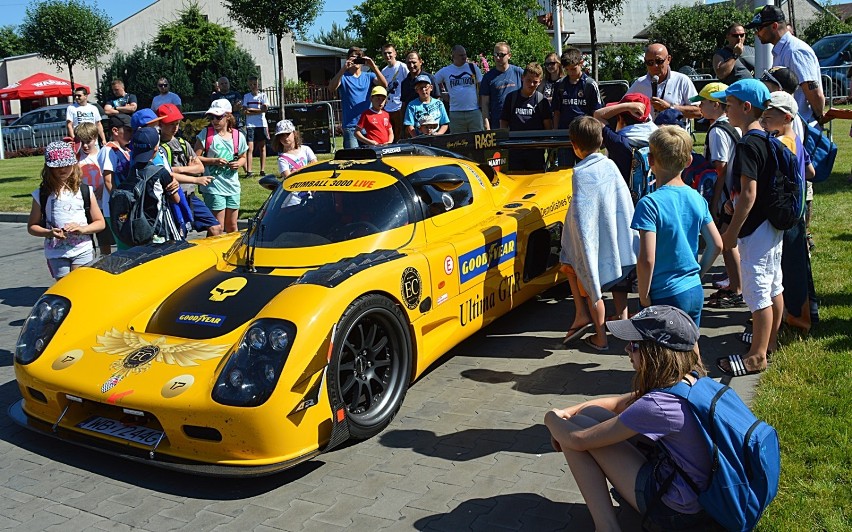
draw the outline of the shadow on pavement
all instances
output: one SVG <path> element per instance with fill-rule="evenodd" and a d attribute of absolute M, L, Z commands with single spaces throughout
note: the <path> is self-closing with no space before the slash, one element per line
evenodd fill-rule
<path fill-rule="evenodd" d="M 512 389 L 533 395 L 554 394 L 569 394 L 590 395 L 623 393 L 630 389 L 634 371 L 609 370 L 593 371 L 600 365 L 591 363 L 583 364 L 568 362 L 558 365 L 537 369 L 528 374 L 521 374 L 508 371 L 497 371 L 481 368 L 476 368 L 462 371 L 460 376 L 482 383 L 501 383 L 514 382 Z"/>
<path fill-rule="evenodd" d="M 413 429 L 385 431 L 378 439 L 381 445 L 393 448 L 406 448 L 425 456 L 435 457 L 453 461 L 463 462 L 502 452 L 509 452 L 529 454 L 539 454 L 554 452 L 550 445 L 550 434 L 542 423 L 519 430 L 505 429 L 468 429 L 441 436 L 427 430 Z"/>
<path fill-rule="evenodd" d="M 47 287 L 19 287 L 15 288 L 10 288 L 0 289 L 0 304 L 6 305 L 12 307 L 32 307 L 38 299 L 47 289 Z"/>

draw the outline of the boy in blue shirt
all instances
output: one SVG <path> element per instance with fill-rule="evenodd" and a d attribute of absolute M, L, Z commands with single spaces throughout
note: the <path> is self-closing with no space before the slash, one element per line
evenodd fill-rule
<path fill-rule="evenodd" d="M 681 172 L 691 162 L 692 138 L 684 129 L 677 126 L 663 126 L 652 133 L 649 139 L 649 161 L 657 181 L 657 190 L 641 198 L 636 207 L 631 227 L 640 232 L 640 247 L 637 270 L 640 304 L 644 307 L 655 305 L 669 305 L 682 309 L 699 327 L 704 298 L 701 278 L 709 269 L 722 247 L 722 241 L 711 216 L 706 202 L 700 194 L 682 181 Z M 707 246 L 699 264 L 698 257 L 698 234 L 704 235 Z"/>

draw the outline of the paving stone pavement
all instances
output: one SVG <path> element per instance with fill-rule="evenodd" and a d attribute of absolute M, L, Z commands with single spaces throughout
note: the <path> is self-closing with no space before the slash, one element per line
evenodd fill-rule
<path fill-rule="evenodd" d="M 338 530 L 593 530 L 590 515 L 561 455 L 552 451 L 542 417 L 549 408 L 568 405 L 596 396 L 627 392 L 633 372 L 620 340 L 611 340 L 612 352 L 600 354 L 578 344 L 566 349 L 559 343 L 574 311 L 566 289 L 561 286 L 526 304 L 455 348 L 411 387 L 396 419 L 377 437 L 337 449 L 283 473 L 256 479 L 212 479 L 164 471 L 114 458 L 35 435 L 15 425 L 5 412 L 20 396 L 14 377 L 12 357 L 19 329 L 34 302 L 52 282 L 44 261 L 40 240 L 27 235 L 24 223 L 0 223 L 0 434 L 0 528 L 20 530 L 151 530 L 327 531 Z M 701 349 L 709 369 L 717 356 L 744 351 L 736 337 L 747 319 L 746 311 L 705 311 Z M 639 530 L 638 515 L 626 505 L 618 509 L 624 530 Z M 757 377 L 733 379 L 730 384 L 749 402 Z"/>

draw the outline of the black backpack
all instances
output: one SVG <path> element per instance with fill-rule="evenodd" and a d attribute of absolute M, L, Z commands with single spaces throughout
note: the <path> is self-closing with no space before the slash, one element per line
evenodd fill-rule
<path fill-rule="evenodd" d="M 139 169 L 131 170 L 129 177 L 123 180 L 118 186 L 113 188 L 109 201 L 111 226 L 115 236 L 125 244 L 132 247 L 151 243 L 154 236 L 159 233 L 162 217 L 160 216 L 153 218 L 148 217 L 145 212 L 146 193 L 149 181 L 154 178 L 164 167 L 156 165 L 149 165 Z M 168 204 L 159 205 L 158 212 L 168 209 Z M 165 202 L 165 192 L 160 201 Z"/>
<path fill-rule="evenodd" d="M 806 206 L 805 202 L 806 186 L 796 156 L 779 139 L 764 132 L 751 131 L 747 135 L 759 136 L 766 141 L 770 158 L 775 164 L 775 169 L 771 182 L 765 183 L 758 191 L 758 202 L 762 207 L 763 213 L 769 221 L 776 229 L 785 231 L 795 226 L 804 217 Z"/>

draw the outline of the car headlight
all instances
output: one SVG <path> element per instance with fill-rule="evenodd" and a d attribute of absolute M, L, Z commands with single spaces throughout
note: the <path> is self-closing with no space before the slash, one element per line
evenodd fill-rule
<path fill-rule="evenodd" d="M 57 330 L 68 314 L 71 304 L 69 300 L 63 297 L 54 295 L 45 295 L 39 299 L 26 320 L 23 326 L 16 345 L 15 358 L 17 363 L 25 365 L 35 361 L 44 351 Z"/>
<path fill-rule="evenodd" d="M 279 379 L 296 333 L 295 325 L 287 321 L 275 319 L 260 319 L 250 325 L 225 365 L 213 389 L 212 399 L 223 405 L 248 407 L 261 405 L 270 397 Z"/>

